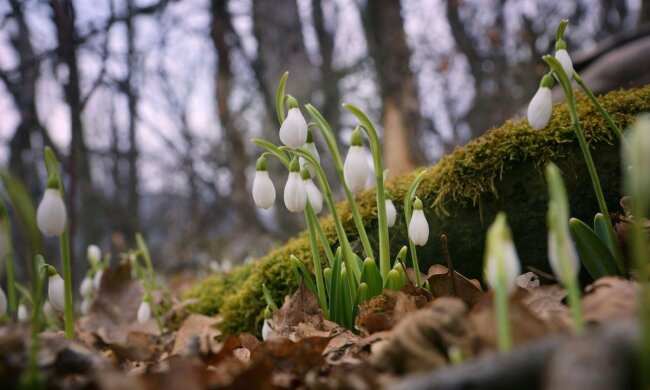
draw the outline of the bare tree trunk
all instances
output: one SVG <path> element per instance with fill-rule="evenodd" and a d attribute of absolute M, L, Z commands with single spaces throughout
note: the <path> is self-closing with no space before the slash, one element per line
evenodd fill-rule
<path fill-rule="evenodd" d="M 407 172 L 426 161 L 420 146 L 420 135 L 422 127 L 416 79 L 410 68 L 410 60 L 411 54 L 406 41 L 406 36 L 401 15 L 401 5 L 399 0 L 377 0 L 368 3 L 363 11 L 364 24 L 369 52 L 374 61 L 382 97 L 383 150 L 386 166 L 393 173 Z"/>

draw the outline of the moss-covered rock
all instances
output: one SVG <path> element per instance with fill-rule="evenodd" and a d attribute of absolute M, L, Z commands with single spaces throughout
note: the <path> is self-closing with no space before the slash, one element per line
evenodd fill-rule
<path fill-rule="evenodd" d="M 431 238 L 428 245 L 418 251 L 421 268 L 443 260 L 438 236 L 442 233 L 447 235 L 452 258 L 457 269 L 467 276 L 481 278 L 485 231 L 499 210 L 505 211 L 513 231 L 515 243 L 523 263 L 547 271 L 545 214 L 547 207 L 547 196 L 542 167 L 551 160 L 562 168 L 570 197 L 572 215 L 587 221 L 592 219 L 598 209 L 589 178 L 566 107 L 563 103 L 554 107 L 552 118 L 546 129 L 536 132 L 524 121 L 510 121 L 449 154 L 429 169 L 416 194 L 422 198 L 431 229 Z M 280 301 L 295 288 L 297 283 L 289 266 L 289 256 L 293 254 L 310 265 L 310 253 L 308 240 L 304 231 L 284 246 L 273 251 L 250 266 L 241 267 L 226 275 L 216 275 L 205 280 L 190 291 L 186 296 L 200 299 L 195 310 L 208 314 L 219 313 L 223 318 L 222 328 L 227 333 L 246 331 L 259 333 L 263 303 L 261 283 L 266 283 L 276 300 Z M 582 125 L 593 154 L 610 210 L 617 210 L 620 184 L 619 148 L 617 139 L 584 96 L 579 95 L 578 109 Z M 621 127 L 626 127 L 639 112 L 650 110 L 650 85 L 640 89 L 615 91 L 601 97 L 602 103 Z M 407 188 L 415 176 L 414 172 L 391 179 L 386 186 L 398 209 L 398 224 L 390 230 L 392 256 L 407 242 L 401 204 Z M 357 201 L 370 237 L 376 237 L 376 215 L 374 190 L 368 190 L 357 195 Z M 336 206 L 353 243 L 360 248 L 351 214 L 345 201 Z M 320 220 L 333 246 L 337 243 L 332 218 L 325 216 Z"/>

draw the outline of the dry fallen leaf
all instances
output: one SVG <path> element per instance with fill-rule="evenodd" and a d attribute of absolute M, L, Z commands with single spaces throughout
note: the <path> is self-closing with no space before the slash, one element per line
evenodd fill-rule
<path fill-rule="evenodd" d="M 216 338 L 221 335 L 220 331 L 213 326 L 219 322 L 217 318 L 196 314 L 190 314 L 185 320 L 177 332 L 174 345 L 170 354 L 174 355 L 178 354 L 187 355 L 197 352 L 193 347 L 194 340 L 197 340 L 199 345 L 199 352 L 206 354 L 211 348 Z"/>
<path fill-rule="evenodd" d="M 599 322 L 615 319 L 619 319 L 635 317 L 638 312 L 637 304 L 639 293 L 638 283 L 636 282 L 616 277 L 604 277 L 599 279 L 585 289 L 585 294 L 582 300 L 582 306 L 586 321 Z"/>
<path fill-rule="evenodd" d="M 371 298 L 360 305 L 359 313 L 355 321 L 355 326 L 362 334 L 367 336 L 376 332 L 392 329 L 395 324 L 406 314 L 415 310 L 419 307 L 423 306 L 427 301 L 424 297 L 408 295 L 402 292 L 397 292 L 390 290 L 385 290 L 382 294 Z"/>
<path fill-rule="evenodd" d="M 432 293 L 434 297 L 451 296 L 458 297 L 467 303 L 471 308 L 484 294 L 479 281 L 475 279 L 469 279 L 454 270 L 452 279 L 452 274 L 447 267 L 439 264 L 434 264 L 429 270 L 426 280 L 428 280 Z"/>

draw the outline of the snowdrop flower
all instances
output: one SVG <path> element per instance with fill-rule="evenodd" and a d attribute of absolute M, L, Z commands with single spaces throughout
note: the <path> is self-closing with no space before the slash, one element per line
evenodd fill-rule
<path fill-rule="evenodd" d="M 408 227 L 408 231 L 409 237 L 414 244 L 419 246 L 423 246 L 427 243 L 429 235 L 429 227 L 423 211 L 423 205 L 421 200 L 417 196 L 413 204 L 413 211 L 410 222 Z"/>
<path fill-rule="evenodd" d="M 352 134 L 350 143 L 351 145 L 344 163 L 344 178 L 347 185 L 351 191 L 356 193 L 365 189 L 369 174 L 369 169 L 363 145 L 361 132 L 357 129 L 355 129 Z"/>
<path fill-rule="evenodd" d="M 48 182 L 48 188 L 45 190 L 43 198 L 37 209 L 37 224 L 42 233 L 47 237 L 60 236 L 64 231 L 66 224 L 67 214 L 65 206 L 58 188 L 50 187 Z"/>
<path fill-rule="evenodd" d="M 314 157 L 317 163 L 320 163 L 320 156 L 315 144 L 313 138 L 311 130 L 308 130 L 307 136 L 307 140 L 303 147 L 306 150 Z M 299 157 L 300 168 L 305 167 L 309 170 L 311 177 L 316 177 L 316 171 L 312 164 L 310 163 L 302 157 Z"/>
<path fill-rule="evenodd" d="M 387 196 L 386 195 L 385 204 L 387 216 L 387 221 L 388 227 L 392 227 L 395 225 L 397 213 L 396 209 L 392 200 Z"/>
<path fill-rule="evenodd" d="M 266 341 L 269 337 L 272 330 L 271 326 L 270 325 L 269 320 L 265 319 L 263 324 L 262 331 L 262 337 L 263 341 Z"/>
<path fill-rule="evenodd" d="M 284 199 L 285 205 L 290 212 L 302 212 L 306 206 L 307 196 L 305 185 L 302 179 L 300 172 L 298 160 L 295 157 L 290 164 L 290 170 L 284 190 Z"/>
<path fill-rule="evenodd" d="M 21 303 L 18 308 L 17 314 L 19 322 L 24 322 L 28 320 L 29 318 L 29 313 L 27 308 L 26 305 Z"/>
<path fill-rule="evenodd" d="M 101 259 L 101 252 L 100 248 L 96 245 L 89 245 L 87 249 L 87 258 L 92 262 L 99 262 Z"/>
<path fill-rule="evenodd" d="M 305 144 L 307 140 L 307 124 L 303 116 L 298 107 L 298 103 L 296 99 L 290 96 L 289 95 L 287 102 L 289 109 L 286 118 L 280 128 L 279 136 L 282 143 L 287 146 L 293 149 L 297 149 Z"/>
<path fill-rule="evenodd" d="M 548 74 L 542 77 L 539 88 L 536 93 L 530 101 L 527 112 L 527 118 L 530 125 L 536 130 L 540 130 L 546 127 L 550 119 L 552 111 L 552 94 L 551 89 L 554 83 L 553 78 Z"/>
<path fill-rule="evenodd" d="M 57 315 L 55 309 L 54 309 L 49 301 L 46 301 L 43 306 L 43 312 L 46 318 L 48 319 L 52 319 L 56 318 Z"/>
<path fill-rule="evenodd" d="M 257 207 L 263 209 L 269 209 L 275 201 L 276 193 L 273 183 L 268 175 L 266 158 L 263 156 L 258 159 L 256 167 L 256 172 L 253 183 L 253 198 Z"/>
<path fill-rule="evenodd" d="M 93 286 L 94 290 L 99 290 L 100 285 L 103 274 L 103 270 L 99 269 L 95 274 L 93 278 Z"/>
<path fill-rule="evenodd" d="M 500 213 L 488 230 L 487 235 L 487 244 L 485 262 L 485 274 L 487 281 L 493 288 L 503 282 L 510 293 L 515 289 L 517 276 L 521 273 L 521 268 L 514 244 L 511 237 L 511 233 L 507 223 L 505 214 Z"/>
<path fill-rule="evenodd" d="M 650 197 L 650 176 L 648 173 L 650 170 L 650 144 L 650 114 L 645 114 L 640 116 L 632 125 L 628 133 L 628 142 L 629 148 L 622 144 L 622 154 L 625 165 L 631 167 L 627 170 L 626 177 L 626 186 L 631 196 Z"/>
<path fill-rule="evenodd" d="M 564 71 L 569 80 L 572 80 L 574 71 L 572 61 L 566 49 L 566 43 L 562 38 L 556 42 L 556 47 L 555 58 L 561 64 Z"/>
<path fill-rule="evenodd" d="M 221 261 L 221 270 L 223 273 L 227 273 L 231 271 L 233 267 L 233 265 L 232 261 L 230 258 L 226 258 Z"/>
<path fill-rule="evenodd" d="M 86 276 L 80 285 L 79 291 L 81 296 L 83 297 L 87 297 L 91 295 L 92 295 L 93 289 L 93 281 L 91 277 L 90 276 Z"/>
<path fill-rule="evenodd" d="M 565 286 L 568 281 L 576 278 L 578 274 L 580 266 L 580 261 L 573 242 L 569 237 L 569 229 L 564 233 L 560 233 L 549 230 L 548 235 L 548 250 L 549 262 L 554 275 Z M 565 264 L 562 259 L 566 260 Z"/>
<path fill-rule="evenodd" d="M 323 206 L 323 198 L 321 193 L 314 183 L 307 168 L 302 168 L 301 175 L 306 188 L 307 198 L 316 214 L 321 213 Z"/>
<path fill-rule="evenodd" d="M 7 298 L 4 291 L 0 287 L 0 317 L 4 316 L 6 314 L 7 310 Z"/>
<path fill-rule="evenodd" d="M 143 300 L 140 305 L 138 309 L 137 316 L 137 320 L 140 324 L 144 324 L 145 323 L 150 319 L 151 315 L 151 307 L 148 301 L 144 300 Z"/>
<path fill-rule="evenodd" d="M 89 297 L 85 297 L 82 301 L 80 308 L 81 313 L 84 315 L 88 314 L 92 305 L 92 299 Z"/>
<path fill-rule="evenodd" d="M 58 273 L 55 273 L 49 276 L 48 285 L 48 296 L 51 303 L 54 308 L 59 311 L 63 311 L 65 306 L 65 294 L 64 281 Z"/>

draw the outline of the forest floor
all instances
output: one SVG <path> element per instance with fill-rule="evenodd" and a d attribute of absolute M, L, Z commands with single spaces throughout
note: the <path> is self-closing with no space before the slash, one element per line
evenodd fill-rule
<path fill-rule="evenodd" d="M 582 304 L 588 328 L 581 336 L 573 333 L 571 317 L 565 302 L 566 292 L 558 284 L 540 285 L 538 276 L 530 272 L 518 277 L 518 286 L 510 301 L 510 316 L 515 347 L 511 353 L 498 353 L 492 295 L 483 291 L 478 281 L 468 279 L 439 265 L 433 266 L 424 277 L 434 287 L 432 292 L 409 285 L 401 292 L 390 291 L 366 301 L 360 308 L 355 332 L 324 319 L 313 293 L 302 287 L 273 314 L 270 336 L 264 342 L 252 334 L 222 335 L 218 328 L 219 318 L 188 312 L 189 302 L 176 301 L 161 319 L 166 330 L 161 334 L 155 318 L 141 325 L 135 317 L 144 292 L 139 282 L 132 277 L 127 263 L 106 271 L 90 311 L 75 322 L 75 340 L 67 341 L 62 331 L 47 330 L 41 333 L 41 350 L 38 356 L 39 369 L 49 388 L 152 389 L 278 389 L 299 388 L 322 389 L 431 388 L 588 388 L 592 389 L 629 387 L 635 383 L 634 372 L 638 286 L 636 282 L 610 277 L 600 279 L 585 288 Z M 0 326 L 0 388 L 15 388 L 26 366 L 30 332 L 28 324 L 13 324 Z"/>

